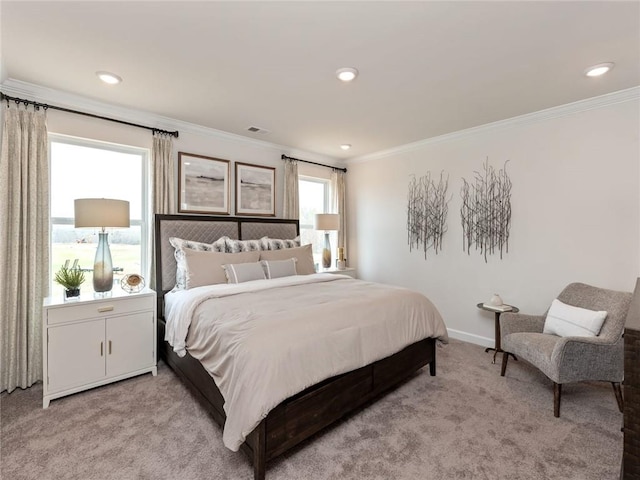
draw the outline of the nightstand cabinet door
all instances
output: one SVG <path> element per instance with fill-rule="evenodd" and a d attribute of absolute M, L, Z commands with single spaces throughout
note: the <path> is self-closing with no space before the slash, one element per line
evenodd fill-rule
<path fill-rule="evenodd" d="M 153 312 L 143 312 L 137 314 L 108 318 L 106 322 L 107 356 L 106 368 L 108 377 L 115 376 L 150 367 L 155 366 L 154 329 L 154 323 Z"/>
<path fill-rule="evenodd" d="M 59 391 L 100 380 L 105 377 L 105 324 L 103 319 L 92 321 L 48 328 L 48 380 L 48 392 L 54 392 Z"/>

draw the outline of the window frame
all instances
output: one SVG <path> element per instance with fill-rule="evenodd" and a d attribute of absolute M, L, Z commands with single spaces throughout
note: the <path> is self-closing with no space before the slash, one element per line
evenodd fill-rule
<path fill-rule="evenodd" d="M 52 144 L 57 143 L 104 150 L 120 153 L 135 155 L 140 155 L 142 161 L 141 182 L 141 206 L 142 212 L 140 220 L 134 219 L 129 220 L 132 226 L 140 226 L 141 257 L 140 262 L 141 270 L 140 274 L 145 278 L 149 278 L 151 262 L 151 192 L 150 169 L 150 150 L 146 148 L 120 144 L 100 140 L 55 133 L 48 133 L 49 188 L 49 248 L 50 252 L 49 259 L 49 276 L 53 285 L 53 273 L 52 234 L 54 225 L 74 225 L 74 217 L 55 217 L 51 214 L 52 176 Z"/>

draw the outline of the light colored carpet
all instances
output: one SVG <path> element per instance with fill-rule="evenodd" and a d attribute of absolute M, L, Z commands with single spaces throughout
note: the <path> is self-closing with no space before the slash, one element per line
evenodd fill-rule
<path fill-rule="evenodd" d="M 456 340 L 438 352 L 438 376 L 430 377 L 427 368 L 378 401 L 267 465 L 267 480 L 445 479 L 486 480 L 507 479 L 599 480 L 618 479 L 622 450 L 621 415 L 610 384 L 592 383 L 565 385 L 560 419 L 553 418 L 552 383 L 531 366 L 510 360 L 506 378 L 499 377 L 500 368 L 481 347 Z M 221 431 L 193 399 L 167 366 L 161 363 L 157 378 L 149 374 L 53 401 L 47 411 L 41 408 L 41 385 L 0 396 L 1 441 L 0 478 L 9 480 L 32 479 L 132 480 L 136 479 L 223 480 L 252 480 L 252 467 L 244 454 L 231 452 L 221 444 Z"/>

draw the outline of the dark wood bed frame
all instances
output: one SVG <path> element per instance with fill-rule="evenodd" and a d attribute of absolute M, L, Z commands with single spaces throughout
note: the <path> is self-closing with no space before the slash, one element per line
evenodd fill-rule
<path fill-rule="evenodd" d="M 285 400 L 274 409 L 267 416 L 246 439 L 241 449 L 247 453 L 253 463 L 255 480 L 264 480 L 266 462 L 283 453 L 342 417 L 368 402 L 428 364 L 431 376 L 436 374 L 435 338 L 428 338 L 410 345 L 393 355 L 353 371 L 330 378 Z M 162 238 L 161 229 L 164 222 L 178 221 L 182 223 L 194 221 L 201 225 L 204 221 L 237 223 L 238 238 L 242 239 L 243 225 L 265 223 L 267 231 L 276 224 L 295 224 L 295 232 L 299 233 L 298 221 L 294 220 L 176 215 L 155 215 L 156 289 L 158 293 L 158 351 L 160 356 L 172 369 L 219 425 L 224 426 L 226 416 L 223 408 L 224 400 L 214 381 L 198 360 L 187 354 L 180 358 L 164 340 L 165 324 L 163 313 L 163 296 L 168 291 L 166 287 L 167 279 L 163 275 L 163 261 L 162 250 L 167 248 L 166 238 Z"/>

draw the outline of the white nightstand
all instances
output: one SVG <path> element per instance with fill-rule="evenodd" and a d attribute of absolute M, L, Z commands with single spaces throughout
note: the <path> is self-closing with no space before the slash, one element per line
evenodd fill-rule
<path fill-rule="evenodd" d="M 77 300 L 65 302 L 62 297 L 47 297 L 43 303 L 43 408 L 48 408 L 50 400 L 126 378 L 149 372 L 156 376 L 156 293 L 152 290 L 146 289 L 139 293 L 129 294 L 115 287 L 108 298 L 93 298 L 93 292 Z"/>
<path fill-rule="evenodd" d="M 350 276 L 353 278 L 357 278 L 356 274 L 356 270 L 357 269 L 349 267 L 344 268 L 346 269 L 340 270 L 336 268 L 321 269 L 317 272 L 320 273 L 327 273 L 342 274 Z"/>

